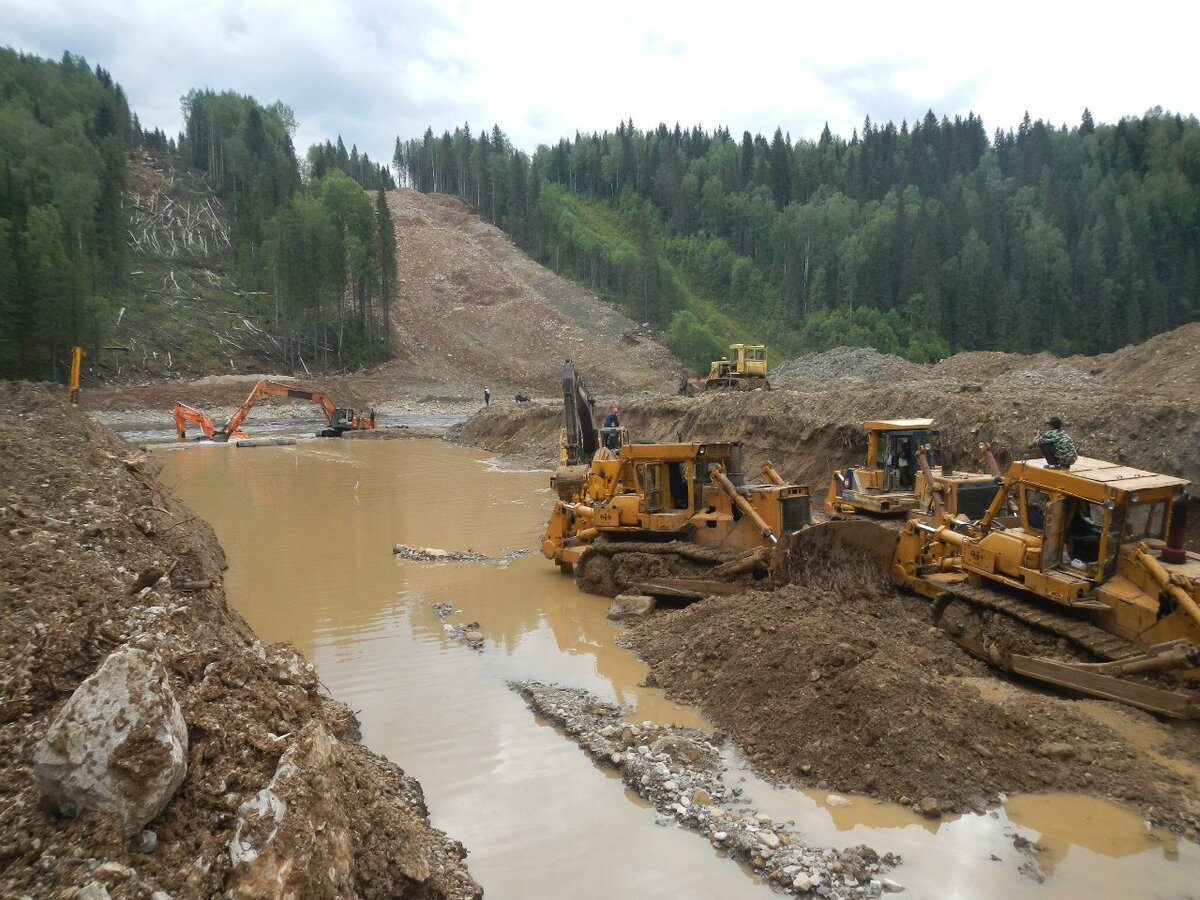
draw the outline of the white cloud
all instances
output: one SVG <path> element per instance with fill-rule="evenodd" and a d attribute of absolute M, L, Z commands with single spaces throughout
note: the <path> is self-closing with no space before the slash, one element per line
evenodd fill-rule
<path fill-rule="evenodd" d="M 497 123 L 524 150 L 581 132 L 606 130 L 631 117 L 643 129 L 662 122 L 772 134 L 777 126 L 797 138 L 815 139 L 825 123 L 845 137 L 867 117 L 878 123 L 977 112 L 989 128 L 1015 128 L 1025 111 L 1056 124 L 1077 122 L 1085 106 L 1097 121 L 1111 122 L 1157 105 L 1186 114 L 1197 113 L 1200 82 L 1192 76 L 1190 41 L 1200 17 L 1194 7 L 1150 0 L 1132 8 L 1022 0 L 1002 6 L 939 2 L 906 5 L 868 0 L 842 5 L 614 0 L 601 4 L 468 0 L 346 0 L 342 2 L 195 0 L 8 0 L 0 26 L 0 43 L 56 59 L 67 49 L 107 68 L 124 87 L 144 125 L 180 130 L 179 98 L 191 88 L 229 89 L 292 106 L 298 122 L 297 149 L 337 136 L 387 162 L 396 136 L 406 139 L 470 123 L 475 132 Z"/>

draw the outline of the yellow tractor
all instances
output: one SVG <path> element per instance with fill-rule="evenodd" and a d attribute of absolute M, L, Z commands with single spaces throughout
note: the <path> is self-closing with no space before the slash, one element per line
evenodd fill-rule
<path fill-rule="evenodd" d="M 613 594 L 655 578 L 711 576 L 763 576 L 767 572 L 770 550 L 782 534 L 803 528 L 811 522 L 809 488 L 785 482 L 768 462 L 762 467 L 767 484 L 745 484 L 742 473 L 741 444 L 716 442 L 630 443 L 623 433 L 616 450 L 601 447 L 591 399 L 568 361 L 564 371 L 565 425 L 562 458 L 550 485 L 558 492 L 542 541 L 542 553 L 565 571 L 574 572 L 581 585 L 592 592 Z M 704 596 L 697 585 L 658 585 L 660 595 Z"/>
<path fill-rule="evenodd" d="M 711 363 L 709 372 L 704 382 L 704 390 L 723 389 L 742 390 L 771 389 L 766 377 L 768 372 L 766 346 L 737 343 L 729 345 L 730 355 Z"/>
<path fill-rule="evenodd" d="M 928 458 L 934 450 L 939 434 L 934 420 L 925 418 L 864 421 L 868 437 L 865 465 L 848 467 L 833 473 L 823 506 L 827 516 L 865 512 L 883 516 L 904 515 L 915 512 L 965 517 L 974 521 L 982 516 L 995 493 L 996 475 L 956 471 L 951 464 L 932 469 Z"/>
<path fill-rule="evenodd" d="M 891 565 L 893 581 L 934 600 L 935 618 L 964 648 L 1004 669 L 1076 692 L 1117 700 L 1165 715 L 1200 718 L 1200 702 L 1195 691 L 1178 690 L 1129 677 L 1171 671 L 1173 680 L 1195 680 L 1200 674 L 1200 556 L 1183 549 L 1188 481 L 1082 456 L 1068 469 L 1049 468 L 1043 460 L 1016 461 L 1008 469 L 983 516 L 977 522 L 908 520 L 897 540 Z M 1082 663 L 1057 659 L 1061 645 L 1097 662 Z M 1017 640 L 1006 627 L 1014 619 L 1032 630 Z M 1045 636 L 1040 643 L 1027 635 Z"/>

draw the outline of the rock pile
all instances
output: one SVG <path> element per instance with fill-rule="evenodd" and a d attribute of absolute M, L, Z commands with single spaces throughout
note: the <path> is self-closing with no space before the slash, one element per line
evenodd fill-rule
<path fill-rule="evenodd" d="M 465 869 L 463 847 L 430 827 L 420 786 L 390 762 L 362 748 L 353 712 L 322 694 L 315 669 L 292 646 L 263 644 L 239 615 L 227 606 L 220 577 L 225 559 L 210 528 L 157 481 L 155 463 L 63 403 L 58 388 L 0 383 L 0 584 L 4 584 L 0 645 L 0 897 L 188 897 L 247 896 L 472 898 L 482 893 Z"/>
<path fill-rule="evenodd" d="M 655 806 L 658 825 L 683 827 L 703 834 L 718 851 L 755 869 L 776 891 L 793 894 L 813 894 L 833 900 L 876 896 L 903 888 L 883 875 L 901 862 L 899 856 L 888 853 L 882 856 L 866 845 L 838 850 L 806 846 L 789 823 L 781 823 L 748 807 L 738 788 L 727 788 L 722 778 L 725 768 L 718 749 L 704 733 L 691 729 L 645 722 L 638 725 L 625 723 L 620 707 L 602 702 L 580 690 L 528 681 L 510 684 L 536 712 L 558 725 L 599 763 L 617 769 L 625 783 Z"/>
<path fill-rule="evenodd" d="M 399 542 L 393 549 L 393 554 L 399 558 L 422 562 L 473 562 L 506 565 L 532 552 L 531 550 L 514 550 L 497 557 L 475 552 L 471 550 L 461 551 L 453 551 L 429 547 L 413 547 Z"/>

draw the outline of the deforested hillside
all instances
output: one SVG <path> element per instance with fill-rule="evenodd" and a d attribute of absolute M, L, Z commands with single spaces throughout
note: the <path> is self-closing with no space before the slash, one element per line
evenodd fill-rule
<path fill-rule="evenodd" d="M 587 375 L 589 385 L 606 392 L 677 391 L 683 372 L 677 360 L 636 323 L 581 288 L 531 261 L 503 232 L 482 220 L 459 199 L 401 189 L 387 193 L 396 238 L 399 284 L 393 314 L 397 360 L 379 370 L 380 379 L 436 385 L 444 392 L 478 393 L 487 384 L 495 394 L 558 394 L 563 360 L 571 357 Z"/>

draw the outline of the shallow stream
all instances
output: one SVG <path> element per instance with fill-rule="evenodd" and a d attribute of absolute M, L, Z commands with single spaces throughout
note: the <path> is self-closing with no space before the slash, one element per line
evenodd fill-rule
<path fill-rule="evenodd" d="M 469 848 L 468 866 L 491 900 L 636 897 L 763 898 L 773 894 L 747 870 L 719 856 L 699 834 L 656 826 L 653 811 L 563 735 L 536 719 L 506 682 L 531 678 L 578 687 L 631 708 L 630 718 L 709 728 L 695 712 L 642 685 L 647 667 L 613 642 L 621 629 L 605 620 L 607 600 L 583 594 L 535 551 L 507 563 L 420 562 L 394 557 L 394 544 L 471 551 L 493 557 L 536 548 L 551 498 L 547 472 L 512 471 L 483 454 L 433 440 L 358 441 L 306 440 L 291 446 L 243 447 L 197 443 L 160 451 L 165 481 L 214 527 L 228 557 L 227 597 L 265 641 L 290 641 L 314 662 L 331 693 L 358 711 L 366 743 L 422 782 L 433 823 Z M 825 794 L 776 789 L 735 767 L 751 806 L 780 820 L 794 819 L 809 843 L 842 846 L 863 843 L 905 858 L 890 877 L 907 887 L 904 897 L 963 898 L 1187 897 L 1200 895 L 1200 849 L 1145 826 L 1133 811 L 1090 798 L 1057 795 L 1018 797 L 990 814 L 929 822 L 903 808 L 856 797 L 849 806 L 829 804 Z M 1012 846 L 1018 834 L 1046 847 L 1038 856 L 1044 883 L 1017 873 L 1027 858 Z M 473 651 L 447 629 L 477 621 L 485 640 Z M 448 604 L 454 612 L 440 619 L 437 605 Z"/>

